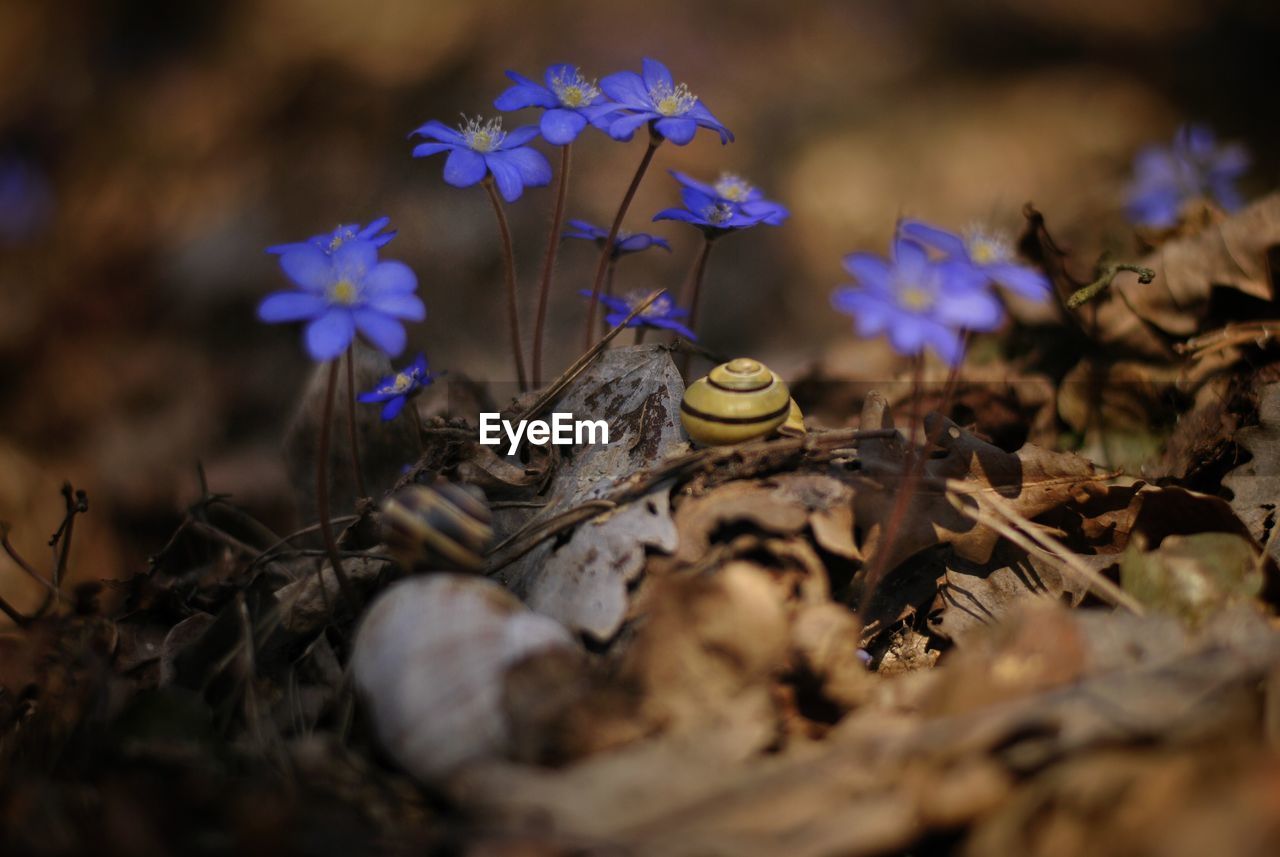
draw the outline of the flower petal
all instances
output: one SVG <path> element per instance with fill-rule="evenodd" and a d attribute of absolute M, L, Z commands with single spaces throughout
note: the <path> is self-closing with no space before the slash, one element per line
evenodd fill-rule
<path fill-rule="evenodd" d="M 642 62 L 642 79 L 647 91 L 651 91 L 661 86 L 669 90 L 675 88 L 674 80 L 668 68 L 662 62 L 649 58 L 644 58 Z"/>
<path fill-rule="evenodd" d="M 407 395 L 399 395 L 390 399 L 381 411 L 381 419 L 384 421 L 391 421 L 397 417 L 408 401 Z"/>
<path fill-rule="evenodd" d="M 501 93 L 494 101 L 495 108 L 501 111 L 510 111 L 534 107 L 550 108 L 557 106 L 558 102 L 554 94 L 543 87 L 527 79 Z M 508 76 L 515 80 L 521 77 L 513 72 L 507 71 Z"/>
<path fill-rule="evenodd" d="M 421 136 L 447 143 L 459 145 L 464 144 L 465 140 L 461 132 L 456 129 L 445 125 L 437 120 L 432 120 L 411 132 L 409 136 Z"/>
<path fill-rule="evenodd" d="M 1043 301 L 1049 297 L 1051 292 L 1050 282 L 1044 274 L 1030 267 L 1013 263 L 1001 263 L 983 267 L 984 272 L 998 285 L 1032 300 Z"/>
<path fill-rule="evenodd" d="M 660 211 L 652 217 L 652 221 L 670 220 L 705 225 L 705 221 L 698 215 L 683 208 L 669 208 Z"/>
<path fill-rule="evenodd" d="M 353 312 L 355 326 L 370 343 L 390 357 L 395 357 L 403 351 L 407 337 L 403 324 L 399 321 L 374 309 L 361 307 Z"/>
<path fill-rule="evenodd" d="M 486 173 L 486 163 L 484 157 L 470 149 L 462 148 L 455 148 L 450 154 L 446 162 L 444 170 L 444 180 L 449 184 L 455 187 L 468 187 L 481 181 Z"/>
<path fill-rule="evenodd" d="M 418 283 L 416 275 L 406 264 L 396 261 L 384 261 L 375 265 L 364 278 L 365 293 L 372 299 L 387 295 L 411 293 L 416 290 Z"/>
<path fill-rule="evenodd" d="M 927 224 L 921 221 L 908 220 L 900 223 L 898 227 L 899 234 L 933 248 L 949 256 L 965 259 L 969 258 L 968 253 L 963 239 L 958 235 Z"/>
<path fill-rule="evenodd" d="M 958 365 L 963 358 L 964 352 L 962 337 L 958 331 L 940 324 L 925 324 L 921 329 L 924 341 L 943 361 L 952 366 Z"/>
<path fill-rule="evenodd" d="M 665 117 L 658 120 L 655 124 L 655 129 L 665 138 L 674 144 L 680 146 L 688 144 L 693 138 L 696 133 L 698 125 L 691 119 L 680 117 Z"/>
<path fill-rule="evenodd" d="M 643 110 L 651 109 L 652 103 L 648 95 L 648 88 L 640 76 L 631 71 L 625 71 L 609 75 L 601 79 L 599 87 L 610 99 L 625 107 Z"/>
<path fill-rule="evenodd" d="M 540 127 L 543 137 L 550 143 L 557 145 L 566 145 L 573 142 L 586 126 L 587 120 L 584 116 L 572 110 L 556 109 L 546 110 L 541 119 Z"/>
<path fill-rule="evenodd" d="M 328 361 L 341 355 L 351 343 L 355 331 L 352 313 L 344 308 L 332 308 L 326 313 L 313 321 L 306 327 L 305 334 L 306 347 L 311 356 L 318 361 Z"/>
<path fill-rule="evenodd" d="M 331 260 L 322 250 L 307 243 L 289 251 L 280 256 L 280 266 L 288 277 L 301 288 L 311 292 L 322 293 L 334 282 L 334 274 Z"/>
<path fill-rule="evenodd" d="M 459 148 L 454 144 L 435 142 L 417 144 L 412 151 L 412 157 L 420 158 Z"/>
<path fill-rule="evenodd" d="M 485 162 L 494 178 L 498 189 L 503 199 L 509 203 L 516 201 L 522 195 L 524 187 L 521 171 L 509 156 L 513 153 L 503 152 L 494 152 L 484 156 Z"/>
<path fill-rule="evenodd" d="M 333 275 L 336 280 L 345 280 L 354 284 L 363 284 L 366 277 L 377 264 L 378 249 L 372 242 L 365 240 L 351 240 L 340 245 L 331 256 Z"/>
<path fill-rule="evenodd" d="M 277 292 L 266 297 L 258 307 L 257 315 L 260 320 L 269 323 L 285 323 L 314 318 L 325 312 L 330 304 L 322 296 L 306 291 Z"/>
<path fill-rule="evenodd" d="M 524 125 L 507 132 L 500 147 L 501 151 L 511 150 L 525 145 L 534 139 L 539 133 L 539 127 L 536 125 Z"/>
<path fill-rule="evenodd" d="M 546 157 L 540 152 L 528 147 L 502 153 L 499 157 L 504 161 L 513 165 L 519 170 L 523 185 L 530 187 L 541 187 L 550 183 L 552 176 L 552 169 Z"/>
<path fill-rule="evenodd" d="M 888 262 L 881 257 L 871 253 L 860 252 L 847 255 L 843 261 L 844 268 L 857 279 L 860 285 L 887 293 L 891 290 L 891 274 Z"/>
<path fill-rule="evenodd" d="M 995 296 L 985 289 L 971 290 L 942 291 L 937 296 L 934 308 L 934 316 L 938 322 L 951 327 L 964 328 L 976 331 L 989 331 L 1000 325 L 1003 318 L 1003 310 Z"/>
<path fill-rule="evenodd" d="M 386 294 L 371 298 L 366 305 L 371 309 L 395 318 L 407 321 L 422 321 L 426 316 L 425 306 L 420 298 L 412 294 Z"/>
<path fill-rule="evenodd" d="M 626 141 L 630 140 L 637 129 L 646 124 L 649 120 L 659 115 L 653 112 L 641 112 L 623 116 L 612 123 L 608 128 L 608 133 L 614 140 Z"/>
<path fill-rule="evenodd" d="M 921 244 L 909 239 L 898 237 L 893 241 L 893 257 L 895 265 L 903 279 L 908 282 L 919 282 L 925 279 L 930 261 L 927 252 Z"/>

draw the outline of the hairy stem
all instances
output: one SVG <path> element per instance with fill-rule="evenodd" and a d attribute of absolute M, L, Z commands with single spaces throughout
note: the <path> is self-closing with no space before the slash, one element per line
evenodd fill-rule
<path fill-rule="evenodd" d="M 601 251 L 594 278 L 583 338 L 583 350 L 591 348 L 594 335 L 600 295 L 618 232 L 638 188 L 663 138 L 651 130 L 649 142 L 643 157 L 623 197 Z"/>
<path fill-rule="evenodd" d="M 712 238 L 704 234 L 704 240 L 681 290 L 679 305 L 688 309 L 689 328 L 696 334 L 699 298 L 707 264 L 712 246 Z M 681 374 L 687 377 L 692 356 L 691 352 L 687 352 L 682 356 L 680 368 Z M 674 341 L 677 335 L 673 332 L 670 340 Z"/>
<path fill-rule="evenodd" d="M 1126 263 L 1109 263 L 1100 268 L 1097 278 L 1092 282 L 1078 289 L 1067 298 L 1066 305 L 1069 309 L 1075 309 L 1092 299 L 1111 286 L 1114 279 L 1120 272 L 1130 272 L 1138 274 L 1139 283 L 1146 285 L 1151 283 L 1157 274 L 1153 269 Z"/>
<path fill-rule="evenodd" d="M 550 231 L 541 274 L 535 324 L 532 359 L 532 381 L 535 388 L 541 386 L 542 370 L 542 349 L 547 308 L 558 248 L 560 244 L 571 162 L 571 144 L 561 146 L 561 163 L 557 181 Z"/>
<path fill-rule="evenodd" d="M 492 176 L 487 176 L 483 183 L 492 205 L 498 223 L 505 264 L 506 279 L 508 324 L 511 341 L 518 384 L 521 392 L 527 391 L 528 385 L 520 337 L 517 298 L 517 290 L 514 254 L 510 230 L 501 199 Z"/>
<path fill-rule="evenodd" d="M 321 421 L 316 465 L 318 518 L 325 549 L 342 593 L 354 612 L 359 612 L 359 600 L 342 564 L 330 519 L 328 465 L 330 446 L 330 439 L 338 374 L 338 361 L 330 361 L 323 413 Z"/>
<path fill-rule="evenodd" d="M 359 498 L 369 497 L 363 478 L 359 447 L 355 408 L 356 400 L 356 394 L 354 378 L 355 343 L 354 339 L 345 356 L 347 389 L 347 416 L 354 482 Z"/>

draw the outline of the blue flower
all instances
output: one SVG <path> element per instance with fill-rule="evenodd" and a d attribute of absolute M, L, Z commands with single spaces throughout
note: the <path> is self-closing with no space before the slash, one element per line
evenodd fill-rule
<path fill-rule="evenodd" d="M 769 211 L 747 214 L 739 204 L 705 192 L 693 187 L 685 186 L 680 192 L 685 208 L 671 208 L 663 210 L 654 216 L 652 220 L 673 220 L 686 222 L 699 227 L 711 238 L 732 231 L 744 229 L 766 222 Z"/>
<path fill-rule="evenodd" d="M 611 255 L 615 259 L 623 255 L 640 252 L 656 246 L 671 252 L 670 242 L 662 238 L 645 233 L 627 233 L 620 230 L 615 239 Z M 563 233 L 563 237 L 593 241 L 602 248 L 608 237 L 608 230 L 593 225 L 585 221 L 570 218 L 567 224 L 571 227 Z"/>
<path fill-rule="evenodd" d="M 502 119 L 497 118 L 484 122 L 478 117 L 465 122 L 456 130 L 434 119 L 411 133 L 436 141 L 419 144 L 413 150 L 413 157 L 424 157 L 448 151 L 444 172 L 445 182 L 456 187 L 466 187 L 479 183 L 489 174 L 493 175 L 502 198 L 511 203 L 521 196 L 525 188 L 549 185 L 553 173 L 544 155 L 526 145 L 538 134 L 537 126 L 523 126 L 508 133 L 502 130 Z"/>
<path fill-rule="evenodd" d="M 984 331 L 994 329 L 1002 319 L 1001 305 L 987 287 L 987 278 L 967 263 L 931 260 L 924 246 L 908 239 L 899 238 L 894 241 L 892 258 L 888 260 L 872 253 L 855 253 L 845 257 L 844 266 L 858 281 L 858 286 L 841 286 L 832 294 L 832 304 L 838 311 L 854 316 L 859 336 L 870 336 L 887 333 L 891 346 L 902 355 L 918 355 L 927 347 L 949 364 L 957 365 L 963 356 L 961 330 Z"/>
<path fill-rule="evenodd" d="M 369 240 L 345 241 L 331 254 L 309 243 L 280 256 L 280 267 L 298 288 L 269 295 L 258 307 L 258 318 L 267 323 L 306 321 L 305 342 L 308 351 L 317 361 L 326 361 L 341 355 L 351 343 L 357 331 L 375 346 L 390 356 L 397 356 L 404 348 L 406 336 L 402 321 L 420 321 L 425 318 L 425 307 L 415 293 L 418 279 L 404 263 L 378 260 L 378 248 Z"/>
<path fill-rule="evenodd" d="M 692 140 L 699 126 L 719 133 L 723 145 L 734 139 L 732 133 L 714 117 L 684 83 L 676 84 L 666 66 L 655 60 L 644 58 L 642 76 L 631 72 L 621 72 L 602 78 L 599 88 L 623 110 L 609 125 L 608 132 L 615 140 L 630 140 L 640 126 L 650 123 L 653 132 L 682 147 Z"/>
<path fill-rule="evenodd" d="M 904 221 L 899 227 L 900 234 L 942 252 L 949 259 L 968 264 L 992 282 L 1032 300 L 1042 301 L 1048 298 L 1051 292 L 1050 282 L 1042 272 L 1014 260 L 1014 248 L 1006 236 L 976 227 L 966 231 L 963 235 L 946 231 L 919 221 Z"/>
<path fill-rule="evenodd" d="M 766 199 L 762 191 L 740 176 L 730 173 L 722 173 L 715 183 L 707 183 L 699 181 L 681 172 L 672 170 L 671 175 L 683 186 L 697 190 L 706 195 L 714 197 L 718 200 L 735 204 L 746 217 L 760 217 L 760 222 L 770 225 L 779 225 L 790 216 L 788 209 L 778 203 Z"/>
<path fill-rule="evenodd" d="M 1203 125 L 1184 125 L 1178 131 L 1171 146 L 1149 146 L 1139 153 L 1134 163 L 1135 180 L 1131 187 L 1128 208 L 1130 218 L 1138 225 L 1156 229 L 1168 228 L 1177 224 L 1184 203 L 1197 198 L 1209 198 L 1227 211 L 1234 211 L 1241 207 L 1242 199 L 1234 184 L 1248 169 L 1250 162 L 1248 152 L 1240 145 L 1219 145 L 1212 131 Z"/>
<path fill-rule="evenodd" d="M 362 227 L 358 224 L 346 224 L 338 226 L 330 233 L 324 233 L 313 236 L 304 241 L 275 245 L 267 248 L 268 253 L 281 255 L 310 245 L 320 248 L 330 255 L 345 243 L 355 240 L 366 240 L 380 248 L 386 245 L 397 235 L 397 231 L 381 232 L 390 224 L 390 218 L 385 216 L 372 221 L 367 227 Z"/>
<path fill-rule="evenodd" d="M 0 153 L 0 243 L 18 243 L 33 237 L 46 226 L 53 212 L 54 196 L 47 179 L 33 164 L 15 155 L 10 156 Z"/>
<path fill-rule="evenodd" d="M 696 341 L 697 337 L 687 326 L 676 319 L 688 317 L 688 311 L 677 307 L 669 296 L 663 294 L 627 324 L 627 328 L 646 327 L 674 331 L 689 340 Z M 608 310 L 604 321 L 611 326 L 618 325 L 648 298 L 648 293 L 632 292 L 623 298 L 600 294 L 599 300 Z M 581 296 L 591 299 L 593 293 L 586 289 L 578 291 Z"/>
<path fill-rule="evenodd" d="M 374 390 L 358 394 L 357 400 L 363 403 L 386 403 L 381 412 L 381 418 L 385 421 L 393 420 L 401 411 L 409 400 L 417 395 L 434 381 L 436 376 L 429 372 L 425 355 L 420 352 L 409 365 L 399 371 L 380 380 Z"/>
<path fill-rule="evenodd" d="M 494 102 L 496 109 L 507 111 L 536 107 L 545 108 L 539 126 L 544 139 L 555 145 L 566 145 L 573 142 L 589 123 L 602 130 L 606 130 L 617 107 L 604 99 L 594 82 L 586 80 L 573 65 L 557 64 L 549 67 L 544 74 L 545 86 L 512 71 L 506 71 L 507 76 L 517 84 L 504 92 Z"/>

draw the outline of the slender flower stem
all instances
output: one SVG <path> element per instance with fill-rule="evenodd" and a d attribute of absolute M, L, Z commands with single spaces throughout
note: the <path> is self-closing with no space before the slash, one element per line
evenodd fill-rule
<path fill-rule="evenodd" d="M 710 235 L 704 234 L 704 242 L 681 289 L 679 305 L 688 309 L 689 328 L 697 335 L 697 314 L 699 298 L 708 258 L 710 254 L 713 240 Z M 680 372 L 687 378 L 693 354 L 687 352 L 681 357 Z M 670 339 L 673 343 L 677 335 L 673 332 Z"/>
<path fill-rule="evenodd" d="M 514 254 L 510 230 L 501 199 L 492 176 L 487 176 L 483 183 L 493 207 L 498 224 L 505 263 L 506 274 L 508 323 L 518 384 L 521 392 L 528 390 L 528 385 L 520 336 L 517 299 L 517 290 Z"/>
<path fill-rule="evenodd" d="M 358 498 L 362 499 L 369 496 L 363 479 L 359 447 L 355 408 L 356 396 L 354 381 L 355 344 L 354 339 L 345 356 L 347 389 L 347 416 L 354 480 Z"/>
<path fill-rule="evenodd" d="M 561 163 L 557 181 L 554 206 L 552 213 L 550 233 L 542 267 L 535 324 L 532 359 L 532 381 L 535 388 L 541 386 L 542 370 L 542 350 L 546 313 L 557 253 L 561 238 L 571 161 L 571 144 L 561 146 Z"/>
<path fill-rule="evenodd" d="M 643 344 L 647 332 L 647 328 L 640 326 L 635 328 L 634 345 L 638 345 Z"/>
<path fill-rule="evenodd" d="M 618 232 L 638 188 L 663 138 L 651 130 L 649 142 L 643 157 L 628 187 L 613 221 L 602 249 L 593 282 L 592 291 L 583 338 L 583 350 L 591 348 L 594 335 L 600 295 Z"/>
<path fill-rule="evenodd" d="M 321 422 L 316 465 L 318 518 L 323 541 L 330 563 L 343 595 L 355 613 L 359 611 L 360 602 L 343 566 L 332 528 L 329 505 L 328 462 L 329 458 L 331 427 L 338 374 L 338 361 L 330 361 L 324 407 Z M 323 579 L 321 585 L 323 592 Z"/>
<path fill-rule="evenodd" d="M 603 290 L 603 294 L 607 296 L 614 296 L 613 287 L 618 258 L 616 254 L 612 254 L 608 262 Z"/>
<path fill-rule="evenodd" d="M 941 402 L 938 411 L 944 418 L 948 417 L 958 386 L 960 371 L 973 332 L 966 328 L 961 331 L 960 355 L 956 362 L 950 367 L 943 391 Z M 934 436 L 927 438 L 930 450 L 938 438 Z M 942 430 L 944 423 L 940 422 L 938 431 Z"/>
<path fill-rule="evenodd" d="M 908 515 L 911 501 L 924 473 L 924 465 L 928 458 L 927 444 L 917 450 L 912 446 L 922 418 L 921 409 L 924 357 L 921 353 L 914 358 L 912 390 L 913 402 L 909 433 L 907 434 L 904 461 L 904 479 L 898 486 L 893 506 L 876 545 L 876 550 L 866 568 L 862 598 L 858 613 L 859 622 L 865 626 L 873 598 L 880 582 L 891 569 L 888 565 L 889 558 L 900 530 Z"/>
<path fill-rule="evenodd" d="M 711 251 L 713 239 L 709 236 L 705 236 L 703 244 L 696 258 L 688 276 L 682 287 L 679 304 L 688 310 L 689 326 L 697 334 L 698 309 L 700 293 L 705 274 L 707 261 Z"/>

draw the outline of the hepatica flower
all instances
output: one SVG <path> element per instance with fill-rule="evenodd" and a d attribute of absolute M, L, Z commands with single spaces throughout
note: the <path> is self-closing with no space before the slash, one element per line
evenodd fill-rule
<path fill-rule="evenodd" d="M 1243 146 L 1237 144 L 1219 145 L 1211 128 L 1193 124 L 1180 127 L 1171 146 L 1150 146 L 1141 151 L 1135 159 L 1133 184 L 1130 189 L 1128 209 L 1131 219 L 1139 225 L 1158 229 L 1171 227 L 1177 223 L 1183 204 L 1199 198 L 1211 200 L 1227 211 L 1234 211 L 1243 204 L 1235 183 L 1249 168 L 1250 158 Z"/>
<path fill-rule="evenodd" d="M 393 420 L 402 410 L 407 402 L 416 396 L 434 381 L 436 376 L 429 372 L 425 356 L 420 352 L 409 365 L 395 373 L 381 379 L 373 390 L 359 394 L 356 399 L 363 403 L 385 403 L 380 417 L 385 421 Z"/>
<path fill-rule="evenodd" d="M 684 187 L 694 189 L 707 196 L 713 197 L 720 201 L 732 203 L 747 217 L 760 217 L 760 222 L 770 225 L 780 225 L 789 215 L 789 211 L 780 204 L 766 199 L 762 191 L 740 176 L 730 173 L 722 173 L 714 183 L 701 182 L 681 172 L 672 170 L 671 175 Z"/>
<path fill-rule="evenodd" d="M 609 125 L 608 132 L 616 140 L 630 140 L 637 129 L 650 122 L 654 132 L 677 145 L 685 145 L 691 141 L 699 127 L 715 131 L 724 145 L 734 139 L 732 134 L 701 102 L 684 83 L 676 84 L 668 68 L 658 61 L 644 58 L 642 74 L 627 71 L 609 75 L 601 80 L 600 89 L 622 110 Z"/>
<path fill-rule="evenodd" d="M 320 248 L 330 255 L 348 241 L 367 240 L 379 249 L 390 242 L 397 235 L 396 231 L 382 232 L 390 224 L 390 218 L 385 216 L 372 221 L 368 226 L 362 227 L 358 224 L 346 224 L 336 227 L 332 232 L 315 235 L 302 242 L 297 242 L 275 245 L 267 248 L 268 253 L 280 255 L 311 245 Z"/>
<path fill-rule="evenodd" d="M 1050 282 L 1040 271 L 1016 261 L 1013 246 L 1007 237 L 995 232 L 976 227 L 959 234 L 946 231 L 919 221 L 904 221 L 899 228 L 900 234 L 942 252 L 948 259 L 969 265 L 991 282 L 1032 300 L 1043 301 L 1050 295 Z"/>
<path fill-rule="evenodd" d="M 674 220 L 689 223 L 702 229 L 708 238 L 754 226 L 766 222 L 771 212 L 762 210 L 749 215 L 740 204 L 687 185 L 680 191 L 684 208 L 671 208 L 660 211 L 652 220 Z"/>
<path fill-rule="evenodd" d="M 645 327 L 673 331 L 692 341 L 696 341 L 696 334 L 678 319 L 688 317 L 688 311 L 677 307 L 670 297 L 663 294 L 627 324 L 627 327 Z M 601 295 L 598 300 L 608 309 L 605 320 L 608 325 L 615 326 L 619 324 L 648 298 L 648 293 L 633 292 L 624 297 Z M 592 295 L 591 290 L 580 290 L 579 294 L 589 299 Z"/>
<path fill-rule="evenodd" d="M 927 346 L 948 364 L 955 365 L 964 357 L 960 330 L 986 331 L 998 326 L 1002 316 L 1000 304 L 987 288 L 986 277 L 964 262 L 932 260 L 922 245 L 905 237 L 894 241 L 892 257 L 887 260 L 872 253 L 853 253 L 844 259 L 845 269 L 856 278 L 858 285 L 838 287 L 832 295 L 832 304 L 839 311 L 853 316 L 859 335 L 870 336 L 886 333 L 893 349 L 906 356 L 919 355 Z"/>
<path fill-rule="evenodd" d="M 307 244 L 280 255 L 281 268 L 294 284 L 295 289 L 269 295 L 258 308 L 258 317 L 267 323 L 306 322 L 304 341 L 309 354 L 318 361 L 332 360 L 342 354 L 358 332 L 376 347 L 390 356 L 397 356 L 403 349 L 407 338 L 402 321 L 421 321 L 425 316 L 425 307 L 415 293 L 418 279 L 407 266 L 397 261 L 378 261 L 378 249 L 372 241 L 358 239 L 345 242 L 331 254 L 314 245 Z"/>
<path fill-rule="evenodd" d="M 0 152 L 0 244 L 22 242 L 36 235 L 46 226 L 53 212 L 54 196 L 48 180 L 34 165 L 16 155 L 10 156 Z"/>
<path fill-rule="evenodd" d="M 620 230 L 615 239 L 611 255 L 615 259 L 623 255 L 640 252 L 656 246 L 670 252 L 671 248 L 669 242 L 663 238 L 644 233 L 627 233 Z M 563 233 L 563 237 L 593 241 L 602 249 L 608 236 L 608 230 L 593 225 L 583 220 L 569 219 L 568 224 L 570 228 Z"/>
<path fill-rule="evenodd" d="M 506 71 L 507 76 L 517 84 L 504 92 L 494 102 L 496 109 L 507 111 L 536 107 L 545 109 L 539 124 L 541 133 L 548 142 L 557 145 L 566 145 L 573 142 L 589 123 L 603 130 L 607 128 L 611 113 L 618 108 L 603 97 L 595 83 L 584 78 L 575 66 L 559 63 L 548 68 L 544 75 L 545 84 L 540 84 L 513 71 Z"/>
<path fill-rule="evenodd" d="M 445 152 L 449 152 L 444 169 L 444 181 L 456 187 L 466 187 L 479 183 L 488 175 L 492 175 L 504 200 L 513 202 L 520 197 L 526 187 L 545 186 L 551 181 L 552 169 L 543 155 L 527 145 L 538 133 L 538 126 L 524 126 L 508 132 L 503 130 L 501 117 L 484 122 L 480 117 L 467 119 L 455 130 L 433 119 L 410 134 L 426 137 L 433 141 L 417 145 L 413 151 L 414 157 L 424 157 Z"/>

